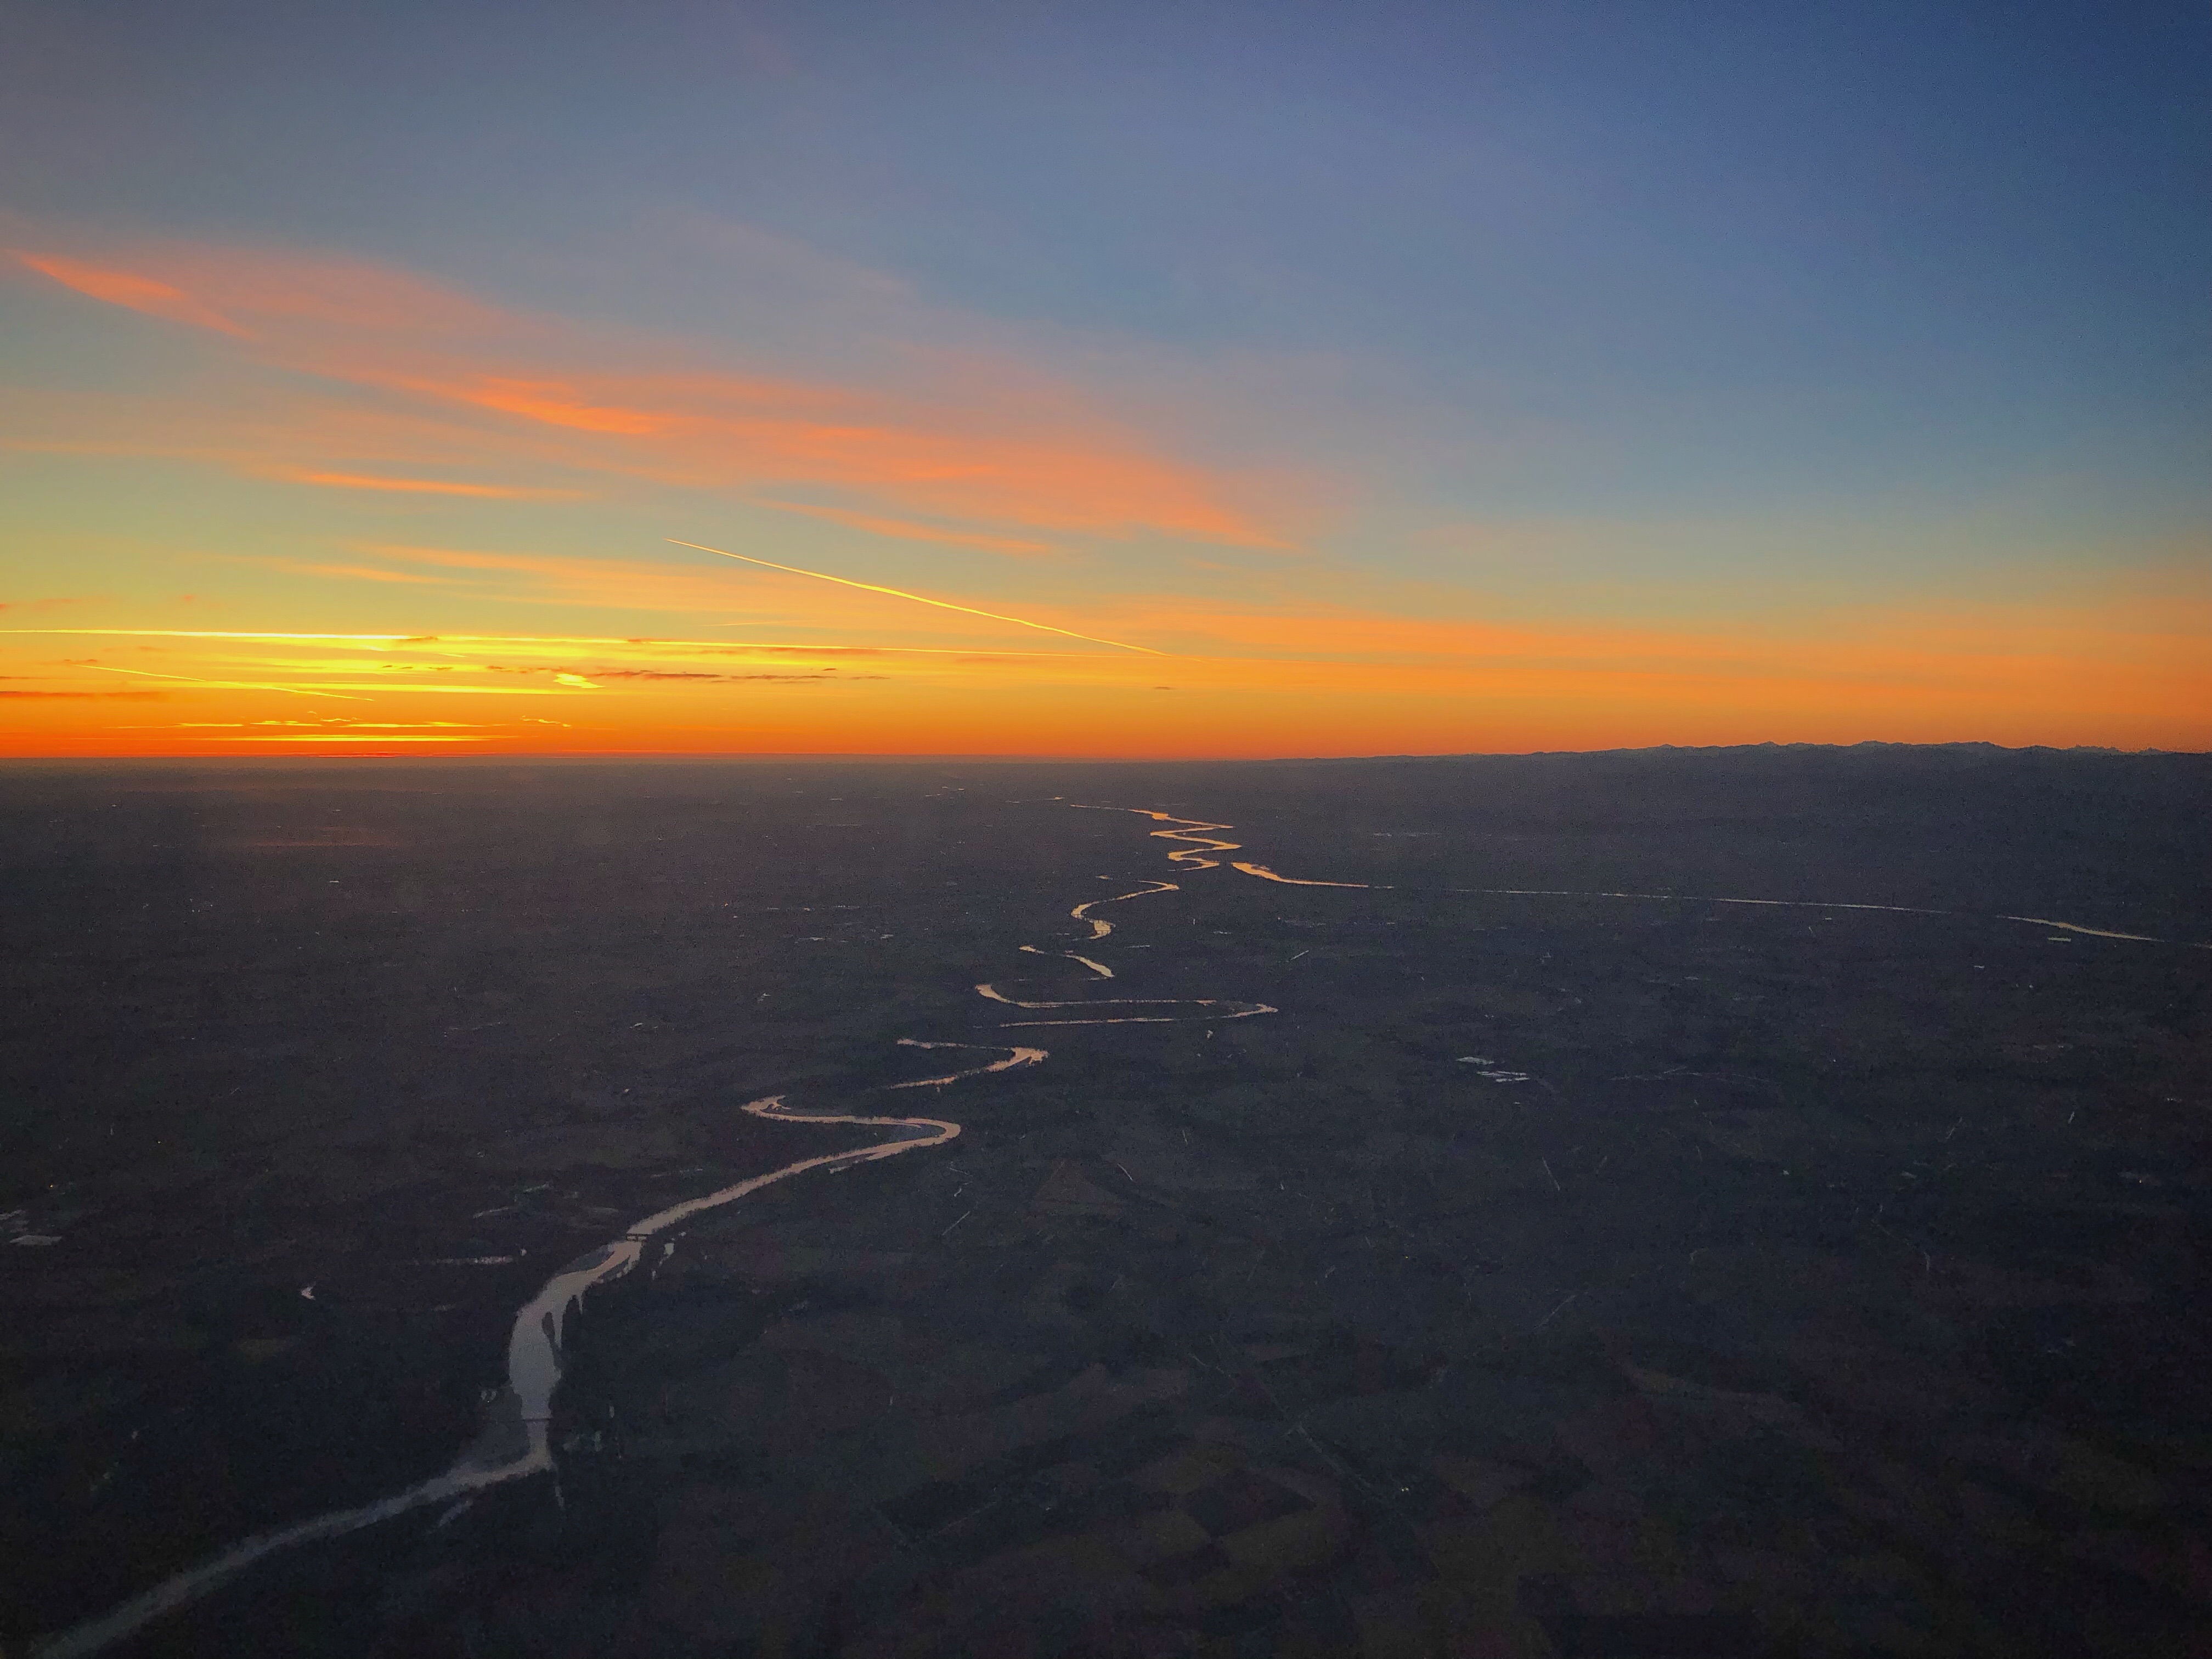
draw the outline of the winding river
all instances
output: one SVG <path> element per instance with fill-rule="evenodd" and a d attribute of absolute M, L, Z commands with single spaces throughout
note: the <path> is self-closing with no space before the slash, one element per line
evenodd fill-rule
<path fill-rule="evenodd" d="M 2057 919 L 1999 913 L 1978 913 L 1943 908 L 1871 903 L 1592 890 L 1528 890 L 1450 887 L 1430 890 L 1449 895 L 1540 897 L 1598 898 L 1621 901 L 1847 910 L 2011 922 L 2049 927 L 2075 935 L 2212 951 L 2212 943 L 2180 941 L 2106 929 Z M 1151 832 L 1156 837 L 1196 842 L 1193 848 L 1169 854 L 1171 862 L 1197 860 L 1188 867 L 1199 869 L 1218 867 L 1219 860 L 1206 858 L 1206 852 L 1243 850 L 1241 844 L 1209 839 L 1204 831 L 1235 829 L 1235 825 L 1181 818 L 1152 809 L 1088 806 L 1082 810 L 1127 811 L 1182 827 Z M 1365 890 L 1422 890 L 1384 884 L 1288 877 L 1257 862 L 1232 861 L 1231 867 L 1243 874 L 1280 884 Z M 1103 937 L 1110 928 L 1093 919 L 1094 937 Z M 1081 918 L 1090 907 L 1080 906 L 1073 914 Z"/>
<path fill-rule="evenodd" d="M 805 1125 L 855 1125 L 899 1131 L 893 1138 L 856 1149 L 807 1158 L 646 1216 L 556 1273 L 514 1316 L 508 1340 L 507 1379 L 477 1439 L 446 1473 L 371 1504 L 335 1511 L 246 1540 L 107 1612 L 33 1646 L 35 1659 L 71 1659 L 99 1652 L 228 1582 L 264 1559 L 301 1546 L 331 1540 L 427 1507 L 464 1503 L 489 1487 L 556 1470 L 549 1435 L 553 1398 L 563 1370 L 565 1334 L 586 1291 L 628 1274 L 645 1259 L 647 1249 L 688 1221 L 783 1181 L 814 1172 L 830 1173 L 945 1144 L 962 1133 L 958 1122 L 931 1117 L 803 1112 L 772 1095 L 747 1103 L 740 1109 L 763 1121 Z M 1091 1007 L 1195 1010 L 1188 1013 L 1107 1014 L 1004 1022 L 1006 1028 L 1224 1020 L 1276 1012 L 1270 1005 L 1209 999 L 1016 1000 L 983 983 L 977 994 L 1016 1010 L 1060 1012 Z M 969 1049 L 1002 1054 L 987 1063 L 885 1086 L 885 1092 L 922 1088 L 939 1090 L 967 1079 L 1042 1064 L 1049 1052 L 1022 1044 L 981 1045 L 906 1037 L 899 1044 L 923 1050 Z M 1170 854 L 1170 861 L 1199 869 L 1218 867 L 1207 851 L 1233 850 L 1235 845 L 1184 832 L 1231 828 L 1146 813 L 1176 828 L 1153 833 L 1198 844 Z M 1089 926 L 1091 946 L 1114 933 L 1112 924 L 1088 914 L 1097 906 L 1180 890 L 1173 882 L 1152 882 L 1132 891 L 1076 905 L 1069 915 Z M 1024 953 L 1066 957 L 1103 979 L 1115 979 L 1115 969 L 1091 957 L 1023 945 Z"/>
<path fill-rule="evenodd" d="M 783 1181 L 814 1172 L 832 1172 L 945 1144 L 962 1133 L 958 1122 L 931 1117 L 803 1112 L 789 1108 L 779 1094 L 749 1102 L 740 1109 L 763 1121 L 798 1125 L 855 1125 L 899 1131 L 893 1138 L 856 1149 L 808 1158 L 656 1212 L 562 1268 L 515 1316 L 509 1336 L 507 1380 L 477 1438 L 447 1473 L 367 1505 L 331 1512 L 246 1540 L 100 1616 L 33 1646 L 35 1659 L 70 1659 L 98 1652 L 227 1582 L 261 1559 L 301 1545 L 332 1539 L 430 1505 L 461 1503 L 489 1487 L 556 1470 L 547 1428 L 563 1365 L 563 1336 L 586 1291 L 628 1274 L 644 1260 L 647 1249 L 688 1221 Z M 1054 1018 L 1002 1021 L 1003 1028 L 1228 1021 L 1276 1013 L 1271 1005 L 1218 999 L 1123 998 L 1028 1000 L 1006 994 L 988 981 L 974 987 L 978 996 L 1011 1010 L 1054 1014 Z M 1446 888 L 1443 894 L 1819 908 L 1967 918 L 1972 913 L 1902 906 L 1637 892 Z M 1181 873 L 1223 867 L 1218 854 L 1244 849 L 1211 833 L 1236 828 L 1154 810 L 1062 802 L 1078 810 L 1129 812 L 1164 824 L 1151 837 L 1184 844 L 1166 855 Z M 885 1085 L 884 1091 L 949 1086 L 969 1079 L 1042 1064 L 1049 1056 L 1042 1048 L 908 1039 L 900 1045 L 926 1050 L 963 1049 L 1001 1054 L 1001 1058 L 937 1076 Z M 1182 890 L 1176 882 L 1156 880 L 1129 891 L 1077 904 L 1066 914 L 1089 927 L 1091 949 L 1115 933 L 1114 924 L 1091 913 L 1101 907 Z M 1285 876 L 1258 862 L 1231 860 L 1228 866 L 1246 876 L 1291 886 L 1395 891 L 1376 884 Z M 2179 943 L 2038 916 L 2000 915 L 1972 918 L 2024 923 L 2091 937 L 2154 944 Z M 1117 978 L 1114 969 L 1088 956 L 1024 945 L 1024 953 L 1065 957 L 1105 981 Z M 1136 1008 L 1196 1012 L 1124 1013 Z"/>

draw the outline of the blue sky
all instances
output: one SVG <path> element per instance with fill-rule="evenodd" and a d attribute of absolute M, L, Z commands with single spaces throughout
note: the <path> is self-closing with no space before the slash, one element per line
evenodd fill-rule
<path fill-rule="evenodd" d="M 939 303 L 991 317 L 1211 349 L 1345 354 L 1446 405 L 1636 436 L 1604 488 L 1699 497 L 1997 486 L 2025 469 L 2086 471 L 2174 501 L 2201 501 L 2211 234 L 2201 182 L 2212 173 L 2212 19 L 2185 7 L 1146 5 L 509 6 L 87 5 L 16 7 L 0 186 L 19 212 L 342 248 L 516 286 L 632 320 L 722 327 L 712 298 L 604 269 L 612 251 L 684 213 L 721 216 L 898 276 Z"/>

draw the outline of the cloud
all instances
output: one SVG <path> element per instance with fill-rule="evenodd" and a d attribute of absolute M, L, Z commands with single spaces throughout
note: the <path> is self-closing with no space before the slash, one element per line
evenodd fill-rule
<path fill-rule="evenodd" d="M 0 635 L 92 637 L 275 643 L 317 642 L 380 646 L 398 652 L 413 649 L 568 656 L 579 647 L 623 648 L 649 655 L 719 658 L 951 656 L 979 661 L 1088 654 L 1018 649 L 701 640 L 647 635 L 549 635 L 534 634 L 368 633 L 125 628 L 63 628 L 56 629 L 0 629 Z M 70 666 L 95 664 L 96 658 L 64 659 Z"/>
<path fill-rule="evenodd" d="M 471 383 L 414 382 L 410 388 L 457 399 L 544 423 L 591 433 L 647 435 L 665 432 L 674 422 L 674 416 L 590 404 L 586 392 L 561 382 L 529 382 L 482 377 Z"/>
<path fill-rule="evenodd" d="M 95 261 L 73 254 L 10 249 L 18 262 L 90 297 L 242 338 L 276 340 L 286 331 L 337 331 L 356 336 L 448 338 L 476 334 L 506 322 L 505 313 L 404 272 L 356 260 L 211 244 L 165 241 L 118 245 Z"/>
<path fill-rule="evenodd" d="M 854 683 L 890 678 L 884 674 L 845 674 L 835 666 L 799 672 L 780 670 L 744 672 L 690 668 L 630 667 L 592 667 L 575 669 L 544 665 L 520 665 L 486 662 L 470 665 L 486 672 L 503 675 L 549 676 L 560 684 L 604 689 L 596 683 L 608 680 L 691 684 L 732 684 L 752 682 L 809 683 Z M 696 647 L 679 647 L 674 654 L 688 657 L 701 654 Z"/>
<path fill-rule="evenodd" d="M 0 699 L 53 699 L 73 700 L 99 699 L 115 700 L 160 700 L 167 695 L 161 692 L 149 690 L 117 691 L 49 690 L 14 689 L 0 689 Z"/>
<path fill-rule="evenodd" d="M 128 271 L 106 269 L 56 255 L 41 255 L 17 251 L 14 256 L 22 264 L 85 295 L 149 315 L 210 329 L 240 338 L 252 338 L 251 331 L 232 321 L 172 284 Z"/>
<path fill-rule="evenodd" d="M 369 730 L 389 731 L 444 729 L 482 730 L 491 729 L 475 723 L 447 721 L 381 722 L 355 720 L 337 716 L 318 720 L 269 719 L 248 721 L 188 721 L 177 723 L 176 729 L 302 728 L 318 730 Z"/>
<path fill-rule="evenodd" d="M 1160 659 L 1092 652 L 994 653 L 944 647 L 888 653 L 844 647 L 554 635 L 275 635 L 211 630 L 142 630 L 173 672 L 162 689 L 217 693 L 206 740 L 264 714 L 295 722 L 270 732 L 402 732 L 480 731 L 527 746 L 571 741 L 506 719 L 441 726 L 410 719 L 426 693 L 565 698 L 582 747 L 610 750 L 769 747 L 918 752 L 1241 755 L 1460 751 L 1803 739 L 2091 743 L 2199 750 L 2212 742 L 2212 673 L 2201 648 L 2212 602 L 2163 591 L 2094 598 L 2077 592 L 1974 605 L 1808 610 L 1747 625 L 1632 626 L 1397 614 L 1371 605 L 1127 599 L 1099 610 L 1101 624 L 1176 641 L 1174 693 L 1161 702 Z M 104 726 L 90 701 L 19 702 L 16 747 L 90 740 Z M 851 687 L 820 696 L 745 698 L 746 684 Z M 302 691 L 374 699 L 337 718 L 296 696 Z M 830 660 L 870 669 L 896 659 L 896 675 L 824 673 Z M 53 664 L 40 663 L 40 684 L 74 690 Z M 111 676 L 84 664 L 75 678 L 88 690 Z M 738 701 L 748 713 L 741 732 L 729 717 Z"/>
<path fill-rule="evenodd" d="M 745 579 L 660 562 L 583 558 L 374 543 L 361 550 L 398 564 L 425 567 L 445 574 L 421 579 L 447 586 L 467 584 L 512 601 L 613 610 L 670 612 L 697 617 L 743 615 L 754 623 L 787 624 L 815 621 L 826 609 L 818 600 L 787 598 L 793 584 Z"/>
<path fill-rule="evenodd" d="M 579 492 L 410 478 L 399 478 L 323 471 L 301 471 L 282 474 L 291 481 L 324 486 L 398 493 L 422 494 L 505 500 L 526 499 L 575 499 Z"/>
<path fill-rule="evenodd" d="M 376 477 L 358 465 L 430 459 L 458 468 L 507 471 L 530 464 L 654 483 L 750 494 L 803 487 L 848 498 L 808 509 L 878 533 L 1031 554 L 1035 533 L 1114 538 L 1146 533 L 1252 548 L 1280 548 L 1280 538 L 1234 500 L 1229 481 L 1170 456 L 1061 388 L 1052 400 L 1008 389 L 983 365 L 948 367 L 930 392 L 902 393 L 697 365 L 711 355 L 701 345 L 634 336 L 488 305 L 400 271 L 358 262 L 226 246 L 147 242 L 90 258 L 18 252 L 21 263 L 88 297 L 219 334 L 258 367 L 301 372 L 380 396 L 370 410 L 290 383 L 261 389 L 264 409 L 228 398 L 213 414 L 199 401 L 144 401 L 103 421 L 98 395 L 63 393 L 22 431 L 26 445 L 106 444 L 205 455 L 250 471 L 317 474 L 324 482 Z"/>
<path fill-rule="evenodd" d="M 447 580 L 416 573 L 388 570 L 371 566 L 319 563 L 255 556 L 219 556 L 234 562 L 247 563 L 295 574 L 316 575 L 343 580 L 359 580 L 394 583 L 438 586 L 450 585 Z"/>
<path fill-rule="evenodd" d="M 348 695 L 345 689 L 323 686 L 307 686 L 207 678 L 199 677 L 96 664 L 83 665 L 101 672 L 151 678 L 205 690 L 271 691 L 285 695 L 338 696 L 344 700 L 362 700 Z"/>
<path fill-rule="evenodd" d="M 1112 643 L 1054 622 L 1015 617 L 725 552 L 734 568 L 677 565 L 647 560 L 596 559 L 380 543 L 363 544 L 360 550 L 401 565 L 422 566 L 448 574 L 416 579 L 507 601 L 684 614 L 696 620 L 732 614 L 746 628 L 880 629 L 894 636 L 912 632 L 920 605 L 975 619 L 959 630 L 994 634 L 1015 627 L 1092 643 Z M 380 573 L 375 568 L 262 560 L 263 563 L 297 572 L 383 580 L 408 579 L 399 573 Z M 1060 608 L 1031 603 L 1024 608 L 1056 617 Z"/>
<path fill-rule="evenodd" d="M 878 674 L 840 674 L 835 668 L 804 673 L 768 672 L 738 674 L 691 670 L 593 669 L 589 672 L 597 678 L 706 683 L 735 683 L 755 682 L 843 684 L 885 679 L 890 677 Z"/>
<path fill-rule="evenodd" d="M 892 538 L 977 547 L 988 550 L 1017 555 L 1052 553 L 1058 550 L 1051 543 L 983 535 L 833 507 L 756 500 L 751 504 L 812 516 L 872 533 Z"/>

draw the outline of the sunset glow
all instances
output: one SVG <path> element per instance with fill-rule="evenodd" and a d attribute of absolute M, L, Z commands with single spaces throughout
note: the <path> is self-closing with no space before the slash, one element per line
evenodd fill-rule
<path fill-rule="evenodd" d="M 55 14 L 69 64 L 129 59 L 203 181 L 179 198 L 161 168 L 62 125 L 46 173 L 19 142 L 0 218 L 0 298 L 11 341 L 0 447 L 11 510 L 0 545 L 0 753 L 32 757 L 447 746 L 475 752 L 1333 755 L 1872 739 L 2201 748 L 2212 742 L 2212 614 L 2193 307 L 2039 248 L 2118 237 L 2130 269 L 2191 269 L 2189 217 L 2148 173 L 2126 226 L 2007 216 L 1992 156 L 1900 93 L 1867 94 L 1917 161 L 1909 191 L 1840 143 L 1871 110 L 1822 91 L 1780 138 L 1752 103 L 1713 100 L 1692 60 L 1611 46 L 1587 64 L 1532 21 L 1499 27 L 1514 100 L 1465 96 L 1384 36 L 1345 38 L 1328 99 L 1287 106 L 1254 88 L 1316 73 L 1295 31 L 1235 41 L 1147 15 L 1182 69 L 1170 98 L 1115 56 L 1038 32 L 970 43 L 1004 75 L 932 76 L 829 18 L 777 24 L 775 52 L 735 52 L 716 100 L 792 118 L 831 94 L 847 115 L 786 156 L 748 117 L 645 99 L 636 150 L 663 157 L 647 204 L 598 162 L 597 116 L 544 131 L 490 215 L 447 191 L 444 161 L 484 155 L 500 118 L 430 75 L 419 96 L 331 114 L 295 155 L 242 159 L 204 76 Z M 2149 167 L 2136 129 L 2099 118 L 2020 134 L 2023 167 Z M 1605 86 L 1666 88 L 1658 142 L 1620 148 Z M 1017 88 L 1034 52 L 1075 77 L 1054 127 Z M 1953 94 L 1994 121 L 2012 107 L 1996 70 L 1954 64 Z M 633 44 L 593 70 L 634 91 L 651 83 L 660 49 Z M 550 57 L 499 83 L 517 107 L 566 74 Z M 460 731 L 417 729 L 459 697 L 501 710 Z M 396 144 L 417 167 L 398 206 L 371 158 Z M 343 705 L 346 725 L 271 725 L 307 700 Z M 1778 60 L 1817 79 L 1813 49 L 1777 35 Z M 1890 264 L 1831 245 L 1847 219 Z M 945 204 L 939 223 L 909 199 L 924 177 Z M 1683 158 L 1725 156 L 1727 185 Z"/>

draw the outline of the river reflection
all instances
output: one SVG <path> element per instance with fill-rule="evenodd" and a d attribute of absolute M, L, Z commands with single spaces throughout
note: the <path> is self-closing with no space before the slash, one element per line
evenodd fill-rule
<path fill-rule="evenodd" d="M 565 1265 L 514 1318 L 508 1341 L 507 1378 L 477 1439 L 446 1473 L 375 1503 L 325 1515 L 249 1540 L 32 1650 L 44 1659 L 69 1659 L 106 1648 L 279 1551 L 343 1535 L 428 1505 L 463 1499 L 490 1486 L 554 1470 L 548 1427 L 562 1371 L 568 1322 L 590 1290 L 631 1273 L 684 1223 L 776 1183 L 811 1173 L 849 1168 L 945 1144 L 962 1133 L 958 1122 L 929 1117 L 806 1112 L 791 1108 L 778 1094 L 748 1102 L 740 1109 L 763 1121 L 795 1125 L 848 1125 L 898 1131 L 890 1139 L 859 1148 L 802 1158 L 755 1177 L 682 1201 L 630 1224 L 621 1234 Z M 984 981 L 973 987 L 980 997 L 1009 1009 L 1054 1017 L 1005 1021 L 1001 1028 L 1227 1021 L 1279 1012 L 1267 1003 L 1218 999 L 1023 997 Z M 2165 941 L 2053 919 L 2012 915 L 1967 918 L 1965 913 L 1889 905 L 1670 894 L 1444 888 L 1436 893 L 1885 911 L 2034 925 L 2097 938 L 2155 944 Z M 1224 867 L 1218 854 L 1243 849 L 1210 833 L 1236 827 L 1152 810 L 1066 803 L 1077 810 L 1128 812 L 1165 825 L 1150 836 L 1183 844 L 1165 856 L 1182 872 Z M 971 1079 L 1040 1065 L 1049 1057 L 1042 1047 L 971 1044 L 904 1037 L 900 1045 L 926 1050 L 968 1049 L 1000 1056 L 981 1065 L 884 1086 L 885 1090 L 942 1089 Z M 1182 890 L 1175 881 L 1150 881 L 1132 890 L 1078 903 L 1066 914 L 1091 930 L 1084 945 L 1095 949 L 1115 933 L 1114 924 L 1091 913 L 1099 908 Z M 1285 876 L 1260 862 L 1234 861 L 1229 866 L 1239 874 L 1291 886 L 1370 890 L 1370 884 Z M 1024 945 L 1022 952 L 1070 959 L 1102 980 L 1116 980 L 1115 969 L 1087 955 Z M 1495 1083 L 1526 1082 L 1528 1075 L 1497 1068 L 1484 1056 L 1460 1057 Z"/>

